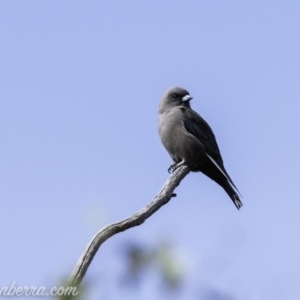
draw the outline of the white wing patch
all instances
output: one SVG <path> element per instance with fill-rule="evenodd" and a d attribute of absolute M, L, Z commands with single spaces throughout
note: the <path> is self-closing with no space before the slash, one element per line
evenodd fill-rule
<path fill-rule="evenodd" d="M 232 187 L 241 195 L 241 194 L 236 187 L 232 181 L 224 172 L 220 167 L 211 156 L 206 153 L 206 154 L 208 157 L 218 169 L 224 176 Z"/>
<path fill-rule="evenodd" d="M 218 170 L 221 172 L 230 184 L 231 181 L 228 177 L 219 166 L 211 156 L 206 153 L 206 154 L 208 157 L 218 169 Z"/>

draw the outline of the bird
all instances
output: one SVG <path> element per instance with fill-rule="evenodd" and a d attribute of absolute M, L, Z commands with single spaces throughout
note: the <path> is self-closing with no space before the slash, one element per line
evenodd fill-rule
<path fill-rule="evenodd" d="M 243 205 L 240 199 L 238 190 L 226 170 L 223 161 L 215 136 L 211 128 L 205 120 L 195 111 L 190 107 L 190 102 L 193 98 L 186 89 L 179 87 L 172 87 L 165 92 L 161 99 L 159 106 L 158 131 L 162 143 L 170 155 L 174 162 L 168 169 L 169 173 L 174 172 L 179 166 L 186 165 L 194 172 L 201 172 L 220 185 L 232 200 L 237 209 L 240 209 Z"/>

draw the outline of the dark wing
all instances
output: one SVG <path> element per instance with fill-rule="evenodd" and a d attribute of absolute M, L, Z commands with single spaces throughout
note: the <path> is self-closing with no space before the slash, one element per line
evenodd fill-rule
<path fill-rule="evenodd" d="M 184 122 L 184 126 L 187 131 L 191 134 L 195 136 L 204 146 L 207 154 L 211 156 L 220 166 L 223 166 L 223 162 L 214 133 L 206 121 L 197 113 L 191 109 L 184 109 L 184 116 L 185 114 Z"/>
<path fill-rule="evenodd" d="M 235 188 L 237 189 L 230 177 L 226 171 L 224 166 L 223 161 L 216 139 L 214 134 L 212 130 L 206 121 L 197 113 L 191 109 L 187 108 L 182 108 L 185 116 L 184 121 L 184 126 L 187 131 L 191 134 L 195 136 L 204 146 L 206 151 L 206 154 L 211 161 Z"/>

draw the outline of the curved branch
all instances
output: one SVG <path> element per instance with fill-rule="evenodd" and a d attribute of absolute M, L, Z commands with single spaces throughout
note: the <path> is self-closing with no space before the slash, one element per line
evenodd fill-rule
<path fill-rule="evenodd" d="M 75 287 L 79 286 L 87 270 L 99 248 L 107 239 L 118 233 L 126 230 L 133 227 L 141 224 L 154 213 L 165 204 L 168 203 L 171 198 L 177 195 L 172 193 L 180 183 L 183 178 L 188 174 L 190 170 L 188 166 L 182 166 L 177 169 L 174 172 L 169 178 L 155 198 L 147 205 L 139 211 L 133 215 L 123 220 L 109 225 L 104 228 L 97 233 L 90 242 L 80 258 L 79 259 L 68 281 L 67 286 Z"/>

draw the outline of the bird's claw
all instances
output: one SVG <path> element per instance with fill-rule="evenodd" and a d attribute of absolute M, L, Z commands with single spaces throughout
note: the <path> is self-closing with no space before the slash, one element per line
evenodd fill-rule
<path fill-rule="evenodd" d="M 171 174 L 176 170 L 176 164 L 172 164 L 168 169 L 168 173 Z"/>
<path fill-rule="evenodd" d="M 168 169 L 168 171 L 170 174 L 174 172 L 175 170 L 183 165 L 186 165 L 186 163 L 184 160 L 182 161 L 181 162 L 172 164 Z"/>

